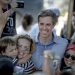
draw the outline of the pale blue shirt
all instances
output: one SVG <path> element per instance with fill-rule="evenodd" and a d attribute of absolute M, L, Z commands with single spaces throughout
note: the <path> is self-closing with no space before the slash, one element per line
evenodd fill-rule
<path fill-rule="evenodd" d="M 39 35 L 35 36 L 37 37 L 34 37 L 36 44 L 36 49 L 32 57 L 33 62 L 35 67 L 37 68 L 35 69 L 42 70 L 42 68 L 44 61 L 43 53 L 45 50 L 49 50 L 53 52 L 61 58 L 62 58 L 66 49 L 66 47 L 68 43 L 68 41 L 66 39 L 56 36 L 55 35 L 53 39 L 51 43 L 50 41 L 49 44 L 45 45 L 44 46 L 41 42 L 40 44 Z"/>

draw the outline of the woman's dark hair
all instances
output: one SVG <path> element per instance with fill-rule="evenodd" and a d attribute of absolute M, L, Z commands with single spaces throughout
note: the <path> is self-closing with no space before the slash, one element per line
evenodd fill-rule
<path fill-rule="evenodd" d="M 62 59 L 61 58 L 60 68 L 61 72 L 65 67 L 67 67 L 64 61 L 64 57 L 67 52 L 67 50 L 66 50 Z"/>
<path fill-rule="evenodd" d="M 66 66 L 65 61 L 64 63 L 64 58 L 62 58 L 61 61 L 60 70 L 62 71 Z"/>

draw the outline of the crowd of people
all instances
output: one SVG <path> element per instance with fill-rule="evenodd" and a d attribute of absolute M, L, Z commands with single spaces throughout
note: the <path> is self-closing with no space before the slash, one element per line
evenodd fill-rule
<path fill-rule="evenodd" d="M 38 28 L 35 28 L 39 31 L 33 36 L 33 33 L 35 32 L 30 31 L 32 26 L 32 22 L 34 21 L 32 15 L 28 14 L 26 14 L 24 15 L 21 27 L 23 30 L 24 31 L 20 31 L 19 28 L 17 33 L 16 29 L 15 18 L 16 9 L 17 5 L 16 0 L 0 0 L 0 75 L 34 75 L 75 75 L 75 41 L 73 36 L 70 40 L 69 38 L 70 42 L 66 37 L 58 36 L 57 36 L 53 30 L 58 20 L 57 14 L 53 11 L 55 10 L 49 9 L 43 10 L 39 13 L 38 18 L 38 24 L 37 22 Z M 73 29 L 75 27 L 74 18 L 74 13 L 73 16 Z M 10 22 L 13 21 L 12 23 Z M 12 17 L 12 21 L 11 19 Z"/>

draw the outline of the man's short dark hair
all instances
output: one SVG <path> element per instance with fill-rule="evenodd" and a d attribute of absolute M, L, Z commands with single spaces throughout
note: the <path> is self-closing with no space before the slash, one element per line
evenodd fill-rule
<path fill-rule="evenodd" d="M 56 15 L 52 10 L 48 9 L 46 10 L 41 11 L 41 12 L 38 16 L 38 21 L 39 23 L 39 18 L 42 17 L 52 17 L 53 23 L 53 25 L 55 25 L 57 21 L 56 17 L 58 17 Z"/>
<path fill-rule="evenodd" d="M 4 55 L 0 55 L 0 75 L 13 75 L 14 69 L 14 65 L 10 57 Z"/>

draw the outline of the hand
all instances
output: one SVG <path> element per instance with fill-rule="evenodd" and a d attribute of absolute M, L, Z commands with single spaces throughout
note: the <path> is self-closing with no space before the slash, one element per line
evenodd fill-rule
<path fill-rule="evenodd" d="M 17 6 L 16 0 L 12 0 L 11 4 L 10 2 L 11 8 L 16 8 Z"/>
<path fill-rule="evenodd" d="M 51 68 L 53 57 L 52 52 L 48 51 L 50 50 L 45 50 L 44 52 L 44 56 L 45 60 L 44 58 L 44 63 L 42 68 L 43 72 L 47 74 L 48 75 L 53 75 L 53 72 Z"/>
<path fill-rule="evenodd" d="M 26 54 L 28 55 L 23 55 L 25 56 L 21 59 L 19 59 L 18 63 L 20 64 L 21 62 L 21 64 L 24 63 L 25 63 L 31 58 L 32 54 Z"/>
<path fill-rule="evenodd" d="M 44 52 L 44 57 L 46 58 L 53 59 L 54 57 L 53 58 L 53 53 L 48 50 L 47 50 L 45 51 Z"/>

